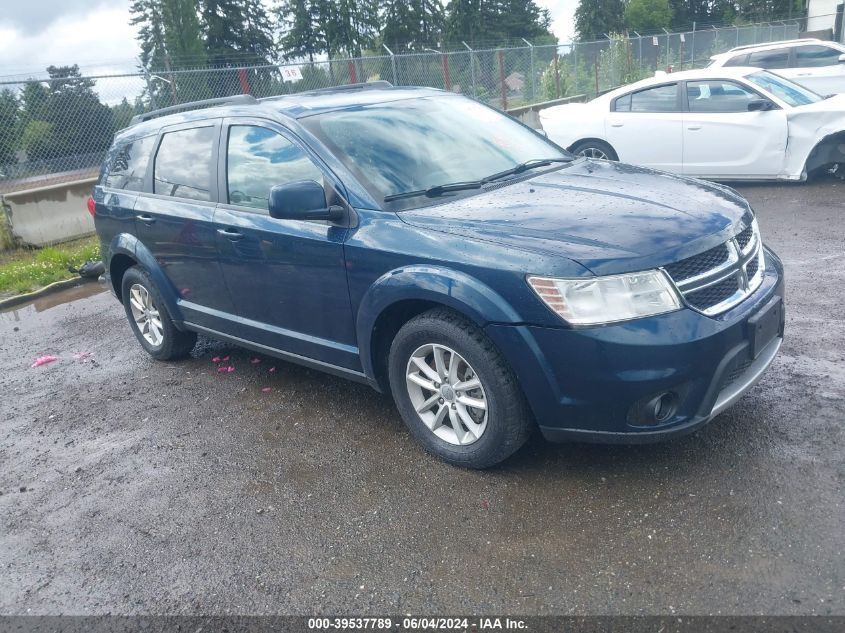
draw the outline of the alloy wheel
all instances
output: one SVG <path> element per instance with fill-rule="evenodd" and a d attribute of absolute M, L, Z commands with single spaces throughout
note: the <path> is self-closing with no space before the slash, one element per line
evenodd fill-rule
<path fill-rule="evenodd" d="M 409 396 L 416 412 L 426 427 L 442 440 L 454 445 L 468 445 L 480 440 L 487 426 L 488 414 L 488 402 L 482 383 L 474 370 L 464 358 L 447 346 L 436 344 L 427 344 L 418 348 L 408 361 L 406 372 L 406 382 Z"/>
<path fill-rule="evenodd" d="M 160 345 L 164 338 L 161 316 L 153 301 L 150 293 L 142 284 L 135 284 L 131 285 L 129 299 L 132 316 L 136 327 L 147 342 L 156 347 Z"/>
<path fill-rule="evenodd" d="M 587 147 L 580 151 L 578 155 L 594 159 L 599 159 L 608 160 L 608 155 L 601 150 L 597 148 L 593 147 Z"/>

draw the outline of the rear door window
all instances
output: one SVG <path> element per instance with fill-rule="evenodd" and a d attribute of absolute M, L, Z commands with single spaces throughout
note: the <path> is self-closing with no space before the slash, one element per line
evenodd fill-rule
<path fill-rule="evenodd" d="M 156 140 L 156 136 L 151 136 L 139 139 L 117 145 L 110 151 L 106 161 L 106 165 L 102 181 L 102 186 L 132 191 L 142 191 L 144 187 L 144 181 L 150 157 Z"/>
<path fill-rule="evenodd" d="M 839 63 L 839 58 L 842 53 L 838 50 L 827 46 L 817 45 L 810 45 L 806 46 L 800 46 L 795 48 L 795 67 L 819 67 L 835 65 Z"/>
<path fill-rule="evenodd" d="M 181 198 L 200 201 L 209 201 L 213 199 L 212 193 L 214 164 L 213 160 L 216 126 L 208 126 L 166 132 L 162 137 L 154 164 L 154 193 Z"/>
<path fill-rule="evenodd" d="M 737 67 L 749 65 L 748 60 L 749 55 L 746 53 L 737 55 L 729 59 L 724 65 L 731 67 Z"/>
<path fill-rule="evenodd" d="M 639 91 L 631 94 L 630 112 L 645 112 L 650 113 L 673 112 L 678 111 L 677 102 L 677 84 L 670 84 Z"/>
<path fill-rule="evenodd" d="M 787 48 L 769 50 L 754 52 L 749 55 L 748 66 L 766 69 L 786 69 L 789 65 L 789 49 Z"/>

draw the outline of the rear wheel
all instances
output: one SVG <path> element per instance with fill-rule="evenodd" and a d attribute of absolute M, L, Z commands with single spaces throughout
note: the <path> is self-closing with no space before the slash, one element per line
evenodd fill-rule
<path fill-rule="evenodd" d="M 619 161 L 618 156 L 612 147 L 608 144 L 600 140 L 592 139 L 591 140 L 581 141 L 572 146 L 571 153 L 580 156 L 584 156 L 588 158 L 615 161 Z"/>
<path fill-rule="evenodd" d="M 197 337 L 195 333 L 181 331 L 176 328 L 164 304 L 159 291 L 146 271 L 137 266 L 133 266 L 126 271 L 122 280 L 122 296 L 126 314 L 136 338 L 150 355 L 157 360 L 170 360 L 186 356 L 193 349 Z"/>
<path fill-rule="evenodd" d="M 393 341 L 388 362 L 391 390 L 400 413 L 408 428 L 425 449 L 452 464 L 472 468 L 484 468 L 497 464 L 518 450 L 528 438 L 531 426 L 531 418 L 526 401 L 512 373 L 492 343 L 481 330 L 449 310 L 435 309 L 416 317 L 402 327 Z"/>

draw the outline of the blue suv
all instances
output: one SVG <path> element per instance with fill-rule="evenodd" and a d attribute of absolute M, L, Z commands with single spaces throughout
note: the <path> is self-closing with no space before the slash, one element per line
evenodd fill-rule
<path fill-rule="evenodd" d="M 753 210 L 730 188 L 622 164 L 572 156 L 539 133 L 500 112 L 465 97 L 432 89 L 396 88 L 381 82 L 260 100 L 242 96 L 167 109 L 140 116 L 115 138 L 89 204 L 102 244 L 109 279 L 140 344 L 157 360 L 188 355 L 198 333 L 365 383 L 392 396 L 411 433 L 428 450 L 452 464 L 478 468 L 494 465 L 514 453 L 537 427 L 546 438 L 640 443 L 696 430 L 735 401 L 760 378 L 780 348 L 784 326 L 783 275 L 781 261 L 763 245 Z"/>

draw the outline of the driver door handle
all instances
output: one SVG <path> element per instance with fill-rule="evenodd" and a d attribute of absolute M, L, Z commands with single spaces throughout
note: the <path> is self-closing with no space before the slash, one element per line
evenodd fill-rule
<path fill-rule="evenodd" d="M 701 129 L 703 127 L 700 125 L 689 125 L 687 129 L 691 131 L 696 131 Z"/>
<path fill-rule="evenodd" d="M 224 229 L 218 229 L 217 232 L 221 235 L 232 241 L 237 241 L 243 238 L 245 236 L 235 229 L 231 228 Z"/>
<path fill-rule="evenodd" d="M 136 215 L 136 219 L 145 224 L 146 225 L 151 225 L 155 223 L 155 218 L 150 215 L 146 214 L 140 214 Z"/>

